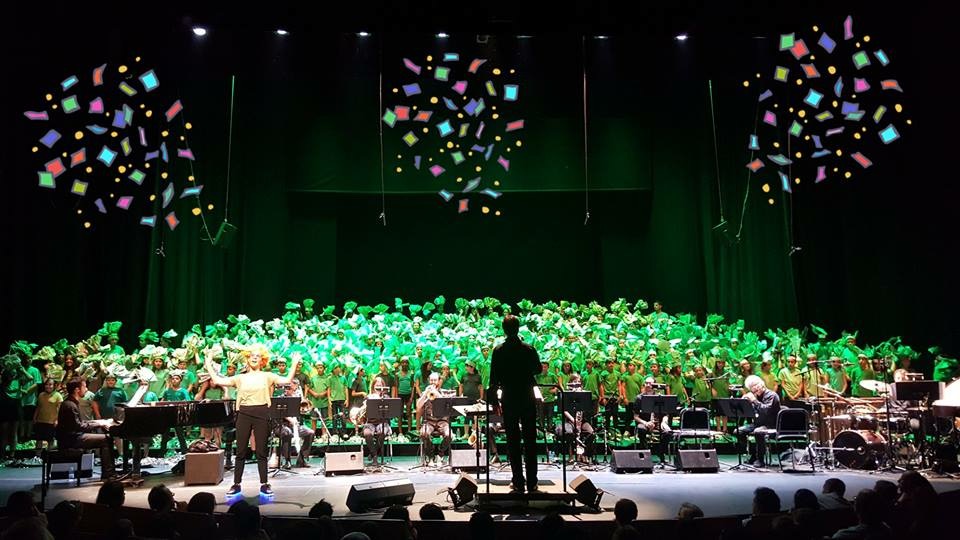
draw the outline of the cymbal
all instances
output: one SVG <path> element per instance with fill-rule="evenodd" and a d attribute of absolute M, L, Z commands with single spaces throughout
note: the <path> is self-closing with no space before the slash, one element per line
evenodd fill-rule
<path fill-rule="evenodd" d="M 863 380 L 859 383 L 862 388 L 876 392 L 881 393 L 889 393 L 890 389 L 890 386 L 882 381 L 870 380 Z"/>

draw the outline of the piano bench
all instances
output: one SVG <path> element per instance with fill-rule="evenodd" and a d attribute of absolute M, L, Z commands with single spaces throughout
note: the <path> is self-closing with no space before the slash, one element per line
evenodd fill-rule
<path fill-rule="evenodd" d="M 41 482 L 41 508 L 44 507 L 45 499 L 50 483 L 53 464 L 73 464 L 76 486 L 80 487 L 81 473 L 83 467 L 84 455 L 91 453 L 86 449 L 76 448 L 51 450 L 45 448 L 41 453 L 42 464 L 41 471 L 42 475 Z"/>

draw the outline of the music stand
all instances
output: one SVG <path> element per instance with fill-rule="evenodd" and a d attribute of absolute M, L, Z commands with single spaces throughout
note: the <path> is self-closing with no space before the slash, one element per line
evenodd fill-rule
<path fill-rule="evenodd" d="M 383 428 L 384 424 L 388 426 L 391 420 L 398 417 L 402 414 L 402 400 L 399 398 L 372 398 L 368 397 L 366 400 L 366 416 L 367 420 L 379 420 L 380 424 L 372 424 L 374 428 L 374 439 L 377 449 L 377 461 L 374 463 L 372 472 L 381 472 L 385 469 L 396 470 L 396 468 L 383 464 L 383 451 L 385 435 Z M 380 433 L 378 438 L 378 428 Z"/>
<path fill-rule="evenodd" d="M 717 406 L 723 415 L 735 419 L 736 430 L 740 428 L 740 420 L 744 418 L 755 418 L 756 414 L 750 401 L 744 398 L 720 398 L 716 400 Z M 742 454 L 740 450 L 738 441 L 738 464 L 729 470 L 742 470 L 759 471 L 755 467 L 742 463 Z"/>
<path fill-rule="evenodd" d="M 282 396 L 278 397 L 272 397 L 268 416 L 271 421 L 271 428 L 268 433 L 268 437 L 273 437 L 278 422 L 282 422 L 284 418 L 291 417 L 299 417 L 299 409 L 302 398 L 299 396 Z M 283 457 L 279 455 L 281 450 L 282 445 L 277 447 L 277 457 L 278 461 L 277 466 L 273 472 L 272 476 L 275 476 L 283 470 L 281 466 Z"/>
<path fill-rule="evenodd" d="M 927 441 L 927 427 L 926 416 L 931 411 L 932 402 L 943 398 L 944 382 L 929 380 L 921 381 L 906 381 L 894 382 L 887 400 L 887 416 L 885 422 L 887 426 L 887 441 L 892 440 L 889 433 L 891 416 L 891 401 L 916 401 L 921 404 L 920 409 L 921 415 L 920 420 L 921 444 L 917 446 L 922 466 L 927 464 L 929 445 Z"/>
<path fill-rule="evenodd" d="M 648 395 L 640 394 L 640 406 L 642 414 L 648 414 L 652 419 L 661 418 L 661 422 L 664 417 L 675 414 L 679 404 L 679 396 L 658 394 Z M 659 458 L 661 467 L 665 466 L 665 458 L 664 460 L 666 442 L 662 438 L 662 430 L 661 433 Z"/>
<path fill-rule="evenodd" d="M 565 427 L 566 421 L 564 412 L 569 413 L 571 417 L 575 418 L 577 412 L 583 413 L 585 422 L 588 418 L 587 416 L 592 410 L 592 393 L 588 391 L 561 391 L 559 394 L 559 401 L 561 421 L 561 439 L 564 443 L 561 450 L 562 456 L 562 460 L 561 467 L 564 473 L 564 483 L 565 485 L 566 459 L 567 452 Z M 576 428 L 571 421 L 571 425 L 572 431 Z M 570 435 L 577 435 L 574 431 Z"/>

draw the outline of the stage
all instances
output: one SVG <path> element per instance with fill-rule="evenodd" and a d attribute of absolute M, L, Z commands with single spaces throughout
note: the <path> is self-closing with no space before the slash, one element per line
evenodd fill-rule
<path fill-rule="evenodd" d="M 758 472 L 728 470 L 737 463 L 735 455 L 723 455 L 721 459 L 721 472 L 713 474 L 695 474 L 656 469 L 653 474 L 616 474 L 607 470 L 587 472 L 568 470 L 567 484 L 580 474 L 585 474 L 599 488 L 606 492 L 601 499 L 601 512 L 589 511 L 577 504 L 580 511 L 568 519 L 591 520 L 611 520 L 613 504 L 620 498 L 630 498 L 637 502 L 640 519 L 673 519 L 681 502 L 692 502 L 701 507 L 707 517 L 751 513 L 752 491 L 759 486 L 767 486 L 778 492 L 785 510 L 791 508 L 794 490 L 807 488 L 819 493 L 824 480 L 830 477 L 839 477 L 846 483 L 848 499 L 881 479 L 895 481 L 900 473 L 841 470 L 820 471 L 810 474 L 782 473 L 775 469 Z M 397 457 L 392 464 L 398 470 L 384 473 L 329 477 L 315 476 L 323 462 L 318 457 L 311 460 L 312 468 L 279 472 L 271 481 L 275 494 L 271 501 L 259 499 L 256 466 L 248 463 L 244 477 L 244 495 L 248 502 L 259 504 L 263 515 L 284 516 L 306 516 L 313 504 L 322 499 L 332 502 L 337 517 L 373 517 L 382 513 L 352 514 L 344 504 L 351 485 L 397 479 L 411 479 L 416 491 L 410 515 L 416 519 L 420 507 L 428 503 L 436 503 L 444 507 L 447 520 L 469 520 L 473 504 L 455 510 L 447 497 L 446 489 L 454 485 L 460 475 L 447 472 L 423 472 L 411 469 L 416 463 L 415 458 Z M 198 491 L 211 491 L 218 497 L 218 511 L 225 511 L 229 506 L 224 494 L 230 486 L 230 473 L 219 486 L 183 486 L 183 477 L 168 472 L 149 475 L 142 488 L 126 490 L 126 505 L 146 508 L 149 488 L 162 482 L 171 488 L 177 499 L 186 501 Z M 72 480 L 52 481 L 46 504 L 48 508 L 63 500 L 94 502 L 101 483 L 86 479 L 76 488 Z M 40 467 L 0 469 L 0 497 L 4 500 L 15 490 L 33 490 L 39 500 Z M 550 494 L 562 491 L 561 470 L 543 465 L 539 472 L 540 489 Z M 495 464 L 491 472 L 491 492 L 507 493 L 510 478 L 509 467 L 499 472 Z M 937 492 L 960 490 L 960 480 L 936 477 L 929 477 Z M 504 507 L 490 511 L 495 514 L 516 516 L 524 513 L 515 507 Z M 531 504 L 527 514 L 540 515 L 547 509 L 548 503 Z M 480 492 L 486 490 L 481 474 Z"/>

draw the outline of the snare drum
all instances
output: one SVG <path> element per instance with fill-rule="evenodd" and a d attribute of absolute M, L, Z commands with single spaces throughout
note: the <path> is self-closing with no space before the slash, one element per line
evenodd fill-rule
<path fill-rule="evenodd" d="M 886 439 L 881 435 L 873 431 L 865 430 L 846 430 L 839 433 L 833 442 L 833 451 L 836 461 L 840 464 L 851 469 L 873 470 L 877 468 L 879 460 L 886 446 Z"/>

